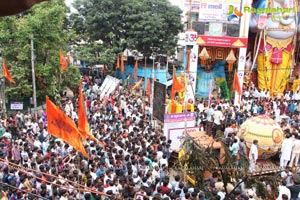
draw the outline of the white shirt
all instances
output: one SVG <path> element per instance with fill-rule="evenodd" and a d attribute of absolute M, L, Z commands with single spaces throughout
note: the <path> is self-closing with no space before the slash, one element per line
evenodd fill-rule
<path fill-rule="evenodd" d="M 199 111 L 202 113 L 204 110 L 204 105 L 201 103 L 199 103 L 197 107 L 198 107 Z"/>
<path fill-rule="evenodd" d="M 282 159 L 286 160 L 290 160 L 292 150 L 293 144 L 293 140 L 291 138 L 287 138 L 283 140 L 281 150 L 282 155 L 281 153 L 281 155 Z"/>
<path fill-rule="evenodd" d="M 276 200 L 282 200 L 282 194 L 286 194 L 288 196 L 288 200 L 292 199 L 291 198 L 291 193 L 289 189 L 285 186 L 280 185 L 278 188 L 279 194 Z"/>
<path fill-rule="evenodd" d="M 249 159 L 252 160 L 253 160 L 253 154 L 254 156 L 254 161 L 256 161 L 258 157 L 258 150 L 256 145 L 254 144 L 252 144 L 250 150 L 249 155 Z"/>
<path fill-rule="evenodd" d="M 161 168 L 164 164 L 166 168 L 167 166 L 168 168 L 168 160 L 163 158 L 162 157 L 159 161 L 160 166 Z"/>
<path fill-rule="evenodd" d="M 300 153 L 300 140 L 299 139 L 295 139 L 293 143 L 292 153 Z"/>
<path fill-rule="evenodd" d="M 213 115 L 214 123 L 218 125 L 222 124 L 221 123 L 221 120 L 224 120 L 224 116 L 222 112 L 218 110 L 216 111 L 214 111 Z"/>

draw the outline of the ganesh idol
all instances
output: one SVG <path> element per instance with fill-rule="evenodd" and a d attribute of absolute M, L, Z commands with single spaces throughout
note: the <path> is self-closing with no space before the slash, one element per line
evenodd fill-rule
<path fill-rule="evenodd" d="M 296 20 L 297 16 L 297 3 L 293 0 L 258 0 L 253 6 L 253 8 L 264 10 L 271 13 L 264 13 L 265 21 L 265 27 L 259 31 L 258 27 L 263 25 L 261 25 L 260 15 L 256 13 L 251 13 L 250 24 L 250 32 L 258 32 L 257 49 L 253 50 L 258 52 L 257 61 L 258 83 L 258 87 L 262 90 L 269 90 L 272 97 L 283 94 L 287 84 L 292 66 L 292 56 L 296 40 L 297 28 Z"/>

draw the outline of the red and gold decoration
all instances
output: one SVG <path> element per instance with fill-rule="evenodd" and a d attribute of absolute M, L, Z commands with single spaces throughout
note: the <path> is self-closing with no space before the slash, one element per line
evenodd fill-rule
<path fill-rule="evenodd" d="M 206 61 L 210 58 L 210 54 L 209 56 L 207 49 L 204 47 L 201 51 L 199 55 L 200 61 L 201 59 L 201 65 L 204 66 L 206 65 Z"/>
<path fill-rule="evenodd" d="M 233 67 L 233 65 L 236 61 L 237 60 L 234 54 L 234 52 L 232 49 L 229 54 L 226 59 L 226 60 L 228 64 L 228 71 L 232 71 Z"/>

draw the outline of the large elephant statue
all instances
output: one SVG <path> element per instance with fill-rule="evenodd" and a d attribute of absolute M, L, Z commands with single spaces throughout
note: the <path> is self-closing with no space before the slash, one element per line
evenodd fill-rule
<path fill-rule="evenodd" d="M 281 95 L 284 91 L 288 81 L 292 64 L 292 56 L 294 47 L 294 43 L 297 30 L 297 13 L 296 2 L 293 0 L 259 0 L 252 6 L 257 10 L 261 10 L 272 13 L 265 13 L 267 16 L 266 25 L 264 30 L 259 30 L 258 27 L 259 14 L 255 13 L 251 13 L 250 24 L 250 32 L 260 32 L 260 41 L 256 42 L 259 44 L 258 49 L 257 63 L 258 79 L 258 85 L 260 89 L 268 90 L 272 96 Z"/>

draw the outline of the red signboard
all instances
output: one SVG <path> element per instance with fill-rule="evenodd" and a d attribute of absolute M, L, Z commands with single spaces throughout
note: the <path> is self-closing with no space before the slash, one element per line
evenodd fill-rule
<path fill-rule="evenodd" d="M 241 48 L 246 48 L 247 46 L 247 38 L 228 37 L 220 36 L 210 36 L 198 35 L 197 38 L 197 45 L 202 46 L 213 46 L 222 47 Z"/>

